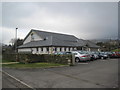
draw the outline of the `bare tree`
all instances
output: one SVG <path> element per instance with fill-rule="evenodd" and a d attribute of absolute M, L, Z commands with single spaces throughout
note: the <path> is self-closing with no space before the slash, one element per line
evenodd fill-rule
<path fill-rule="evenodd" d="M 9 43 L 12 44 L 12 47 L 15 43 L 16 39 L 11 39 Z"/>

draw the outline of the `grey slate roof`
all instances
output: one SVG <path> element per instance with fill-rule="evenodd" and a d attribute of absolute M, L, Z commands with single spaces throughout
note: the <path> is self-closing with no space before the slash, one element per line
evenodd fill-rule
<path fill-rule="evenodd" d="M 50 40 L 41 40 L 37 41 L 32 41 L 22 45 L 17 48 L 25 48 L 26 46 L 26 48 L 30 47 L 34 47 L 45 46 L 51 46 Z"/>
<path fill-rule="evenodd" d="M 88 44 L 88 47 L 94 48 L 98 48 L 101 47 L 92 42 L 88 40 L 84 40 L 84 42 L 87 46 Z"/>
<path fill-rule="evenodd" d="M 44 38 L 48 37 L 47 38 L 46 40 L 42 40 L 29 42 L 18 47 L 18 48 L 33 47 L 48 46 L 69 46 L 73 47 L 78 46 L 85 46 L 86 44 L 86 42 L 84 40 L 80 39 L 79 39 L 73 35 L 62 34 L 58 33 L 48 32 L 44 31 L 34 30 L 33 29 L 29 32 L 34 32 L 39 36 L 44 39 Z M 29 34 L 25 37 L 24 41 L 26 39 Z"/>
<path fill-rule="evenodd" d="M 43 38 L 50 37 L 52 36 L 54 38 L 59 38 L 60 40 L 69 41 L 78 41 L 76 40 L 77 38 L 75 36 L 71 35 L 63 34 L 50 32 L 43 31 L 35 30 L 32 29 L 32 31 L 36 32 L 39 36 Z"/>

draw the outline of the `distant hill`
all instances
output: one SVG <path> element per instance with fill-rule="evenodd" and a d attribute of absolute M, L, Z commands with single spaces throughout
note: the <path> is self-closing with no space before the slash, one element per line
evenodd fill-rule
<path fill-rule="evenodd" d="M 110 41 L 110 39 L 92 39 L 92 40 L 89 40 L 95 43 L 97 43 L 97 42 L 107 42 Z M 111 40 L 112 40 L 112 39 Z"/>

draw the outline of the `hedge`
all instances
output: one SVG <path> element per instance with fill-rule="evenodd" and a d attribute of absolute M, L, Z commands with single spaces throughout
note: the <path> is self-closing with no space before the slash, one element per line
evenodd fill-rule
<path fill-rule="evenodd" d="M 2 54 L 2 60 L 9 61 L 16 61 L 16 55 L 14 54 Z"/>
<path fill-rule="evenodd" d="M 23 63 L 27 63 L 42 62 L 55 63 L 64 64 L 68 64 L 68 59 L 72 60 L 72 55 L 61 55 L 47 54 L 3 54 L 3 58 L 2 56 L 3 60 L 14 61 L 18 61 Z"/>

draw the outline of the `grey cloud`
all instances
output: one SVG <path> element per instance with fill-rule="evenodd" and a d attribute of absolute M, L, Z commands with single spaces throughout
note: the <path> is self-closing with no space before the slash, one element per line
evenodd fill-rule
<path fill-rule="evenodd" d="M 118 6 L 117 2 L 73 2 L 59 2 L 61 3 L 55 2 L 51 2 L 43 3 L 43 2 L 27 3 L 29 2 L 25 3 L 26 2 L 20 3 L 3 3 L 3 8 L 2 6 L 3 13 L 2 11 L 3 21 L 3 27 L 10 28 L 20 27 L 22 29 L 26 32 L 28 32 L 28 29 L 35 28 L 40 28 L 52 30 L 58 32 L 73 34 L 78 37 L 81 38 L 87 39 L 102 38 L 109 37 L 116 38 L 118 34 Z"/>

